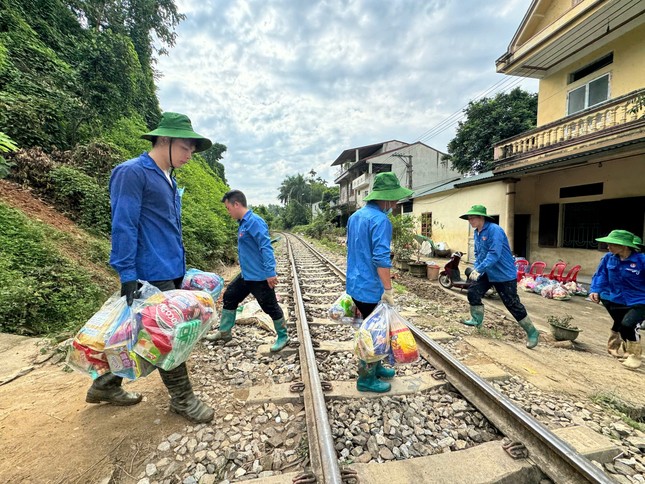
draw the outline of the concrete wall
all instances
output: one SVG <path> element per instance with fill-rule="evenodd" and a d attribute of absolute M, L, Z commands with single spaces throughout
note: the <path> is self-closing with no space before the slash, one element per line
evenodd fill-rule
<path fill-rule="evenodd" d="M 568 92 L 605 73 L 610 72 L 610 99 L 614 98 L 645 87 L 645 44 L 642 40 L 645 36 L 645 23 L 637 28 L 590 54 L 541 80 L 539 85 L 537 126 L 541 126 L 560 119 L 567 115 L 567 96 Z M 569 74 L 587 65 L 610 52 L 614 53 L 613 63 L 585 77 L 574 83 L 568 84 Z"/>
<path fill-rule="evenodd" d="M 565 260 L 571 266 L 577 264 L 583 266 L 579 276 L 584 280 L 589 280 L 594 273 L 600 259 L 605 253 L 596 250 L 563 248 L 544 248 L 538 246 L 539 225 L 539 205 L 550 203 L 575 203 L 595 201 L 606 199 L 645 196 L 645 187 L 642 182 L 645 171 L 645 156 L 634 156 L 629 158 L 603 162 L 601 167 L 595 164 L 524 177 L 516 185 L 516 197 L 515 210 L 516 214 L 531 214 L 530 229 L 529 257 L 530 261 L 541 260 L 545 262 L 549 268 L 559 259 Z M 588 184 L 604 182 L 604 193 L 599 195 L 561 199 L 558 191 L 563 187 Z"/>
<path fill-rule="evenodd" d="M 469 225 L 467 221 L 458 217 L 468 211 L 472 205 L 479 204 L 486 205 L 489 215 L 499 215 L 502 226 L 506 216 L 505 197 L 506 184 L 502 182 L 496 182 L 462 189 L 455 189 L 415 199 L 413 206 L 413 214 L 420 222 L 421 214 L 427 212 L 432 212 L 432 238 L 434 242 L 446 242 L 452 251 L 458 250 L 468 255 L 469 243 Z M 420 234 L 420 225 L 416 231 Z"/>

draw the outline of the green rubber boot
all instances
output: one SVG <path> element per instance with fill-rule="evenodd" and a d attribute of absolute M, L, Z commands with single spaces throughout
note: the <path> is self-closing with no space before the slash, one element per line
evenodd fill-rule
<path fill-rule="evenodd" d="M 121 387 L 123 378 L 111 373 L 107 373 L 95 379 L 92 385 L 87 392 L 86 399 L 86 403 L 98 403 L 105 402 L 120 406 L 127 406 L 139 403 L 142 399 L 142 394 L 126 391 Z"/>
<path fill-rule="evenodd" d="M 524 329 L 527 334 L 527 338 L 526 347 L 530 349 L 534 348 L 538 343 L 539 337 L 539 333 L 532 323 L 530 319 L 527 314 L 527 316 L 517 323 Z"/>
<path fill-rule="evenodd" d="M 288 344 L 289 340 L 288 333 L 285 322 L 283 317 L 278 320 L 273 321 L 275 329 L 277 333 L 277 339 L 275 343 L 271 346 L 270 351 L 273 352 L 277 352 L 281 350 Z"/>
<path fill-rule="evenodd" d="M 227 342 L 232 340 L 231 331 L 235 323 L 236 314 L 236 310 L 231 310 L 223 309 L 220 320 L 219 330 L 213 334 L 205 336 L 204 339 L 208 341 L 220 341 Z"/>
<path fill-rule="evenodd" d="M 467 320 L 463 319 L 460 321 L 464 324 L 468 326 L 479 327 L 482 325 L 484 316 L 484 305 L 471 305 L 470 308 L 471 319 Z"/>
<path fill-rule="evenodd" d="M 159 368 L 160 375 L 171 396 L 170 411 L 180 415 L 192 422 L 197 423 L 206 423 L 212 421 L 214 414 L 214 410 L 196 397 L 193 392 L 191 383 L 188 376 L 188 371 L 185 363 L 181 363 L 177 368 L 167 371 Z"/>
<path fill-rule="evenodd" d="M 393 368 L 387 368 L 382 365 L 381 361 L 379 361 L 376 365 L 376 371 L 375 375 L 377 378 L 390 379 L 394 377 L 396 373 L 395 369 Z"/>
<path fill-rule="evenodd" d="M 359 360 L 358 372 L 359 376 L 357 382 L 357 390 L 364 392 L 372 392 L 381 393 L 388 392 L 391 388 L 390 383 L 384 382 L 376 378 L 376 374 L 377 364 L 369 364 L 362 360 Z"/>

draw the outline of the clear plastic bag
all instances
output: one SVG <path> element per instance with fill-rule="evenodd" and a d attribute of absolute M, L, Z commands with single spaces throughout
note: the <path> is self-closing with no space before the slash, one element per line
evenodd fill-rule
<path fill-rule="evenodd" d="M 224 286 L 224 280 L 220 275 L 210 272 L 203 271 L 193 268 L 187 269 L 187 271 L 182 281 L 181 289 L 186 290 L 193 290 L 204 291 L 211 295 L 214 301 L 217 301 Z"/>
<path fill-rule="evenodd" d="M 348 317 L 355 318 L 356 316 L 357 309 L 353 301 L 352 297 L 345 292 L 343 292 L 334 302 L 328 311 L 329 318 L 335 321 L 342 321 L 343 318 Z"/>
<path fill-rule="evenodd" d="M 147 299 L 140 307 L 135 310 L 135 318 L 139 325 L 138 338 L 134 348 L 134 352 L 156 366 L 166 370 L 171 370 L 186 361 L 196 342 L 209 330 L 216 313 L 213 298 L 205 291 L 170 290 L 159 294 Z"/>
<path fill-rule="evenodd" d="M 388 356 L 390 349 L 389 324 L 388 318 L 389 312 L 394 309 L 380 302 L 374 310 L 363 322 L 354 336 L 354 353 L 360 359 L 369 363 L 377 362 Z"/>
<path fill-rule="evenodd" d="M 413 335 L 408 326 L 407 322 L 395 309 L 388 306 L 387 309 L 388 313 L 391 354 L 390 362 L 401 364 L 415 363 L 419 358 L 419 354 L 416 342 Z"/>

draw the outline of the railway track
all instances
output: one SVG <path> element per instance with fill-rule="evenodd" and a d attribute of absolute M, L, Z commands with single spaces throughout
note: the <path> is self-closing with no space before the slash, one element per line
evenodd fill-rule
<path fill-rule="evenodd" d="M 302 395 L 306 417 L 310 468 L 293 478 L 296 483 L 315 482 L 333 483 L 370 482 L 378 475 L 379 481 L 408 482 L 401 474 L 401 461 L 416 477 L 415 482 L 438 482 L 442 479 L 431 456 L 451 451 L 472 449 L 483 442 L 488 447 L 503 448 L 509 455 L 522 461 L 531 469 L 525 472 L 522 482 L 538 482 L 545 475 L 554 482 L 612 482 L 605 474 L 570 446 L 496 390 L 473 371 L 462 364 L 423 331 L 410 323 L 422 357 L 416 364 L 399 367 L 390 392 L 386 394 L 359 393 L 354 390 L 356 361 L 350 353 L 354 329 L 350 325 L 331 323 L 325 313 L 346 285 L 344 272 L 302 240 L 292 235 L 285 235 L 286 249 L 291 270 L 291 288 L 290 321 L 294 323 L 302 380 L 291 387 Z M 373 462 L 387 462 L 382 466 L 364 465 Z M 399 421 L 388 418 L 390 412 L 395 412 Z M 346 371 L 337 371 L 339 365 Z"/>
<path fill-rule="evenodd" d="M 233 340 L 224 344 L 204 341 L 191 355 L 191 379 L 200 397 L 216 409 L 216 420 L 169 434 L 146 459 L 138 479 L 150 477 L 150 484 L 241 482 L 273 484 L 303 483 L 398 483 L 465 482 L 537 483 L 546 478 L 553 482 L 612 482 L 609 477 L 509 400 L 500 391 L 507 386 L 505 381 L 485 381 L 477 374 L 506 380 L 507 376 L 487 374 L 484 366 L 466 368 L 436 342 L 441 341 L 452 348 L 456 342 L 449 334 L 433 332 L 427 321 L 436 321 L 435 316 L 416 312 L 414 308 L 401 308 L 401 314 L 409 319 L 423 358 L 412 364 L 397 366 L 390 393 L 383 394 L 356 392 L 357 360 L 353 353 L 353 326 L 330 321 L 326 312 L 345 287 L 344 273 L 294 236 L 285 234 L 275 248 L 279 281 L 277 293 L 285 312 L 292 344 L 277 354 L 268 350 L 275 337 L 271 323 L 261 311 L 248 315 L 256 301 L 247 300 L 233 330 Z M 452 308 L 445 314 L 446 300 L 425 301 L 423 306 L 455 318 Z M 594 439 L 597 434 L 586 427 L 571 427 L 573 433 L 584 430 L 582 439 Z M 608 462 L 617 455 L 612 448 L 610 457 L 594 458 L 596 462 Z M 556 428 L 558 435 L 570 428 Z M 400 300 L 412 300 L 408 294 Z"/>

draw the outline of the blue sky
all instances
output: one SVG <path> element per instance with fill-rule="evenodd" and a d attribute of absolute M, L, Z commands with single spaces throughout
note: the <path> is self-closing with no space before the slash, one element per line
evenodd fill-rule
<path fill-rule="evenodd" d="M 533 92 L 538 82 L 495 74 L 495 60 L 505 52 L 529 5 L 531 0 L 226 0 L 215 2 L 200 0 L 176 0 L 177 8 L 188 17 L 178 28 L 177 45 L 158 61 L 158 92 L 162 109 L 189 114 L 198 132 L 228 147 L 223 160 L 229 185 L 245 192 L 251 204 L 277 203 L 278 186 L 287 176 L 314 170 L 332 185 L 336 168 L 330 165 L 344 149 L 395 139 L 410 143 L 419 140 L 443 152 L 455 132 L 455 117 L 470 101 L 518 86 Z"/>

